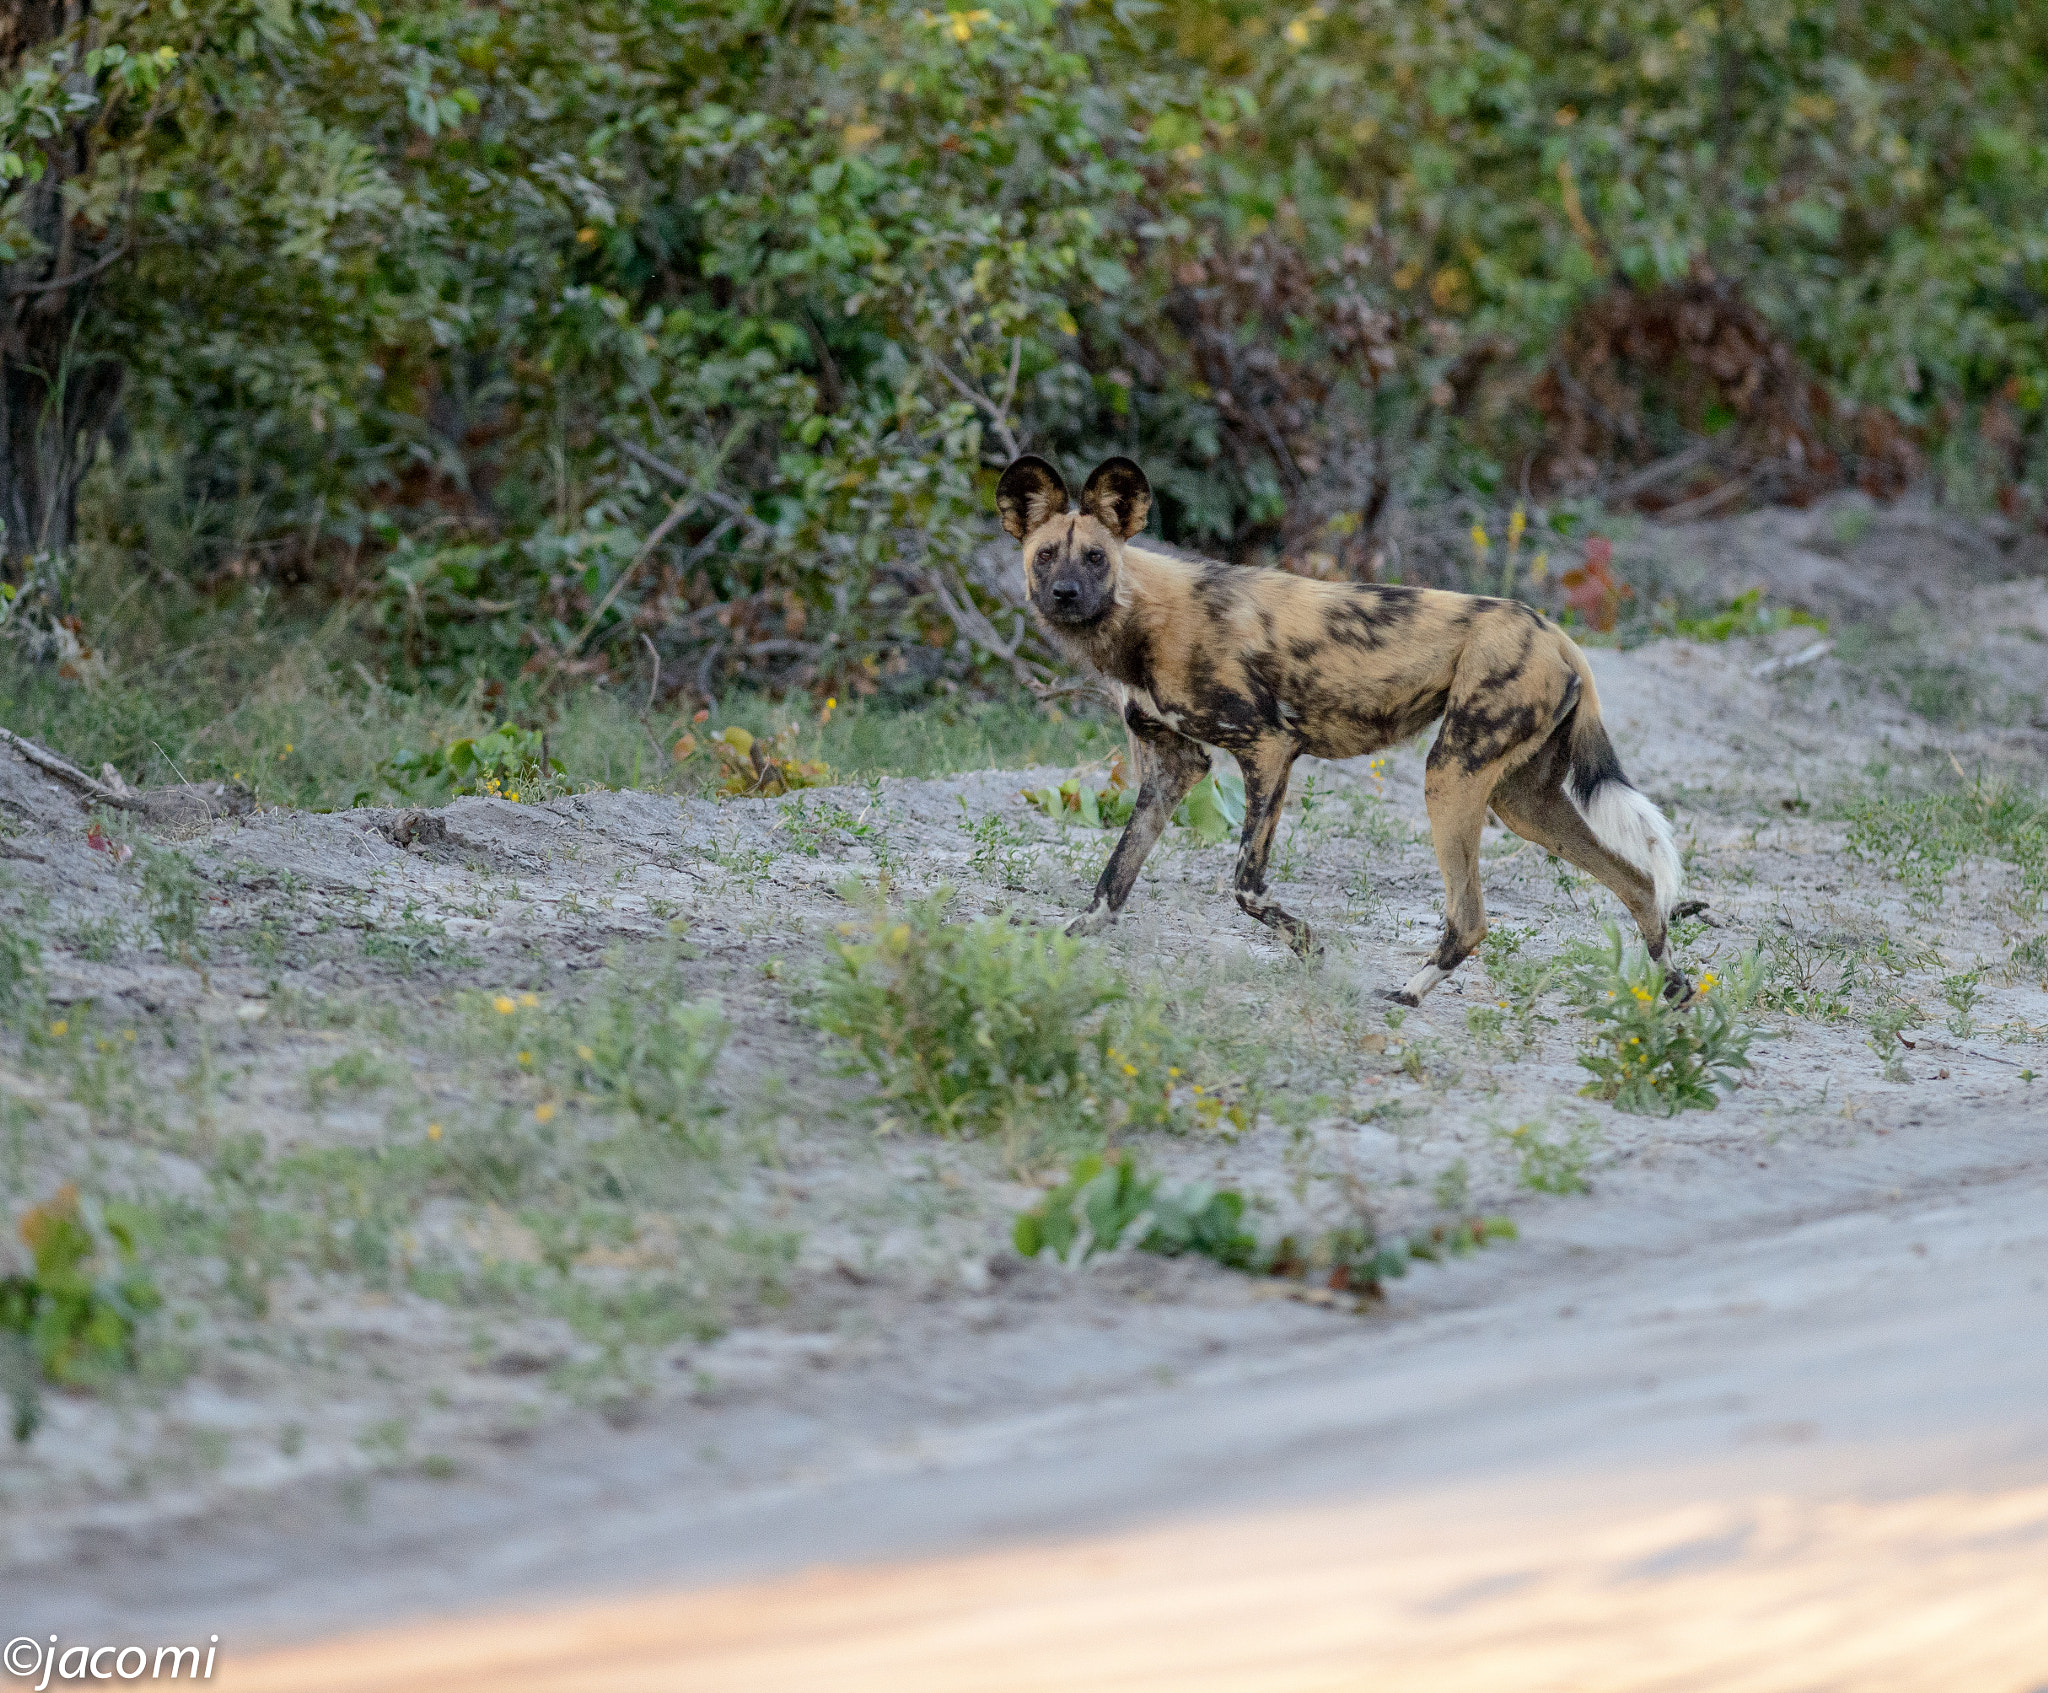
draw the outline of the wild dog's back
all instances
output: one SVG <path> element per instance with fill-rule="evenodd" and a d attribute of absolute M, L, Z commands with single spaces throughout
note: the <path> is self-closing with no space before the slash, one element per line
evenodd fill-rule
<path fill-rule="evenodd" d="M 1546 621 L 1517 604 L 1407 586 L 1317 582 L 1281 572 L 1178 557 L 1131 545 L 1125 548 L 1117 598 L 1127 613 L 1113 639 L 1089 655 L 1106 673 L 1125 683 L 1182 732 L 1232 750 L 1254 735 L 1284 731 L 1315 756 L 1344 759 L 1375 751 L 1419 733 L 1441 714 L 1461 654 L 1477 640 L 1510 671 L 1530 662 Z"/>

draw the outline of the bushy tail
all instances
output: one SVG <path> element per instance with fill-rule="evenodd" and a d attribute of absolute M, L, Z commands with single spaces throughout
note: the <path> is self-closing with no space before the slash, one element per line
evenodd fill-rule
<path fill-rule="evenodd" d="M 1650 878 L 1660 912 L 1668 915 L 1678 901 L 1682 883 L 1682 866 L 1671 825 L 1654 803 L 1629 783 L 1601 720 L 1590 675 L 1581 670 L 1582 687 L 1569 740 L 1569 773 L 1565 784 L 1568 795 L 1596 838 L 1610 851 Z"/>

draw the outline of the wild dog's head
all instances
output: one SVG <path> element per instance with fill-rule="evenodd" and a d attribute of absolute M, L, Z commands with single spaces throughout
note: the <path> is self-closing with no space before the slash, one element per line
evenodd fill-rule
<path fill-rule="evenodd" d="M 1043 458 L 1028 454 L 1009 465 L 997 488 L 996 503 L 1005 530 L 1024 545 L 1025 584 L 1033 606 L 1050 625 L 1080 633 L 1103 622 L 1114 608 L 1124 543 L 1144 527 L 1152 501 L 1147 478 L 1129 458 L 1112 458 L 1099 465 L 1087 479 L 1075 510 L 1059 472 Z"/>

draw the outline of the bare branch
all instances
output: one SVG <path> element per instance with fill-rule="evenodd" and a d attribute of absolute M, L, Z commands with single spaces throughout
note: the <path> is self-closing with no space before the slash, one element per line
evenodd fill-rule
<path fill-rule="evenodd" d="M 956 374 L 944 361 L 928 351 L 925 356 L 936 371 L 964 398 L 987 413 L 1009 457 L 1013 460 L 1021 455 L 1021 447 L 1008 422 L 1008 401 L 1012 397 L 1021 354 L 1021 338 L 1013 346 L 1010 382 L 1011 386 L 1005 390 L 1005 402 L 1000 405 Z"/>
<path fill-rule="evenodd" d="M 609 429 L 604 432 L 614 446 L 645 468 L 683 487 L 692 487 L 692 479 L 687 473 L 663 460 L 623 435 Z M 699 491 L 700 498 L 756 531 L 771 534 L 770 526 L 762 522 L 745 503 L 718 489 L 707 487 Z M 752 419 L 744 419 L 735 432 L 751 425 Z M 721 448 L 719 459 L 721 463 L 730 450 Z"/>
<path fill-rule="evenodd" d="M 971 644 L 1001 659 L 1020 683 L 1040 697 L 1048 697 L 1048 680 L 1057 673 L 1022 656 L 1013 644 L 1006 641 L 964 590 L 957 600 L 936 568 L 923 571 L 923 584 L 932 594 L 955 627 Z"/>
<path fill-rule="evenodd" d="M 9 296 L 18 298 L 47 293 L 71 287 L 93 278 L 120 260 L 133 250 L 133 237 L 129 236 L 91 265 L 79 271 L 38 283 L 16 285 L 9 288 Z"/>
<path fill-rule="evenodd" d="M 711 500 L 710 483 L 718 474 L 725 461 L 753 420 L 744 417 L 733 427 L 700 478 L 677 497 L 666 516 L 649 535 L 629 565 L 618 575 L 582 630 L 557 659 L 557 666 L 574 656 L 596 628 L 621 591 L 674 528 L 702 501 Z M 619 437 L 616 444 L 679 480 L 688 481 L 680 473 Z"/>
<path fill-rule="evenodd" d="M 0 726 L 0 745 L 11 747 L 29 762 L 96 802 L 120 810 L 139 812 L 147 808 L 131 793 L 118 792 L 41 746 Z"/>

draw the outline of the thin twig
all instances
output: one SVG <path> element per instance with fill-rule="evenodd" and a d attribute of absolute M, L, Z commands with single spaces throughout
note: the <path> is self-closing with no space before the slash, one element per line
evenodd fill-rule
<path fill-rule="evenodd" d="M 131 252 L 134 244 L 131 233 L 117 246 L 85 269 L 39 283 L 12 286 L 8 291 L 11 297 L 20 298 L 64 289 L 92 279 Z"/>
<path fill-rule="evenodd" d="M 717 663 L 724 652 L 726 643 L 721 639 L 713 642 L 698 670 L 695 689 L 707 706 L 716 706 L 717 700 L 710 688 L 711 677 Z"/>
<path fill-rule="evenodd" d="M 1021 357 L 1021 338 L 1014 343 L 1009 383 L 1005 391 L 1005 402 L 1001 405 L 965 381 L 935 354 L 927 352 L 926 357 L 933 367 L 962 397 L 983 410 L 989 415 L 1009 457 L 1013 460 L 1021 454 L 1020 445 L 1008 422 L 1008 404 L 1013 395 Z"/>
<path fill-rule="evenodd" d="M 641 465 L 679 485 L 688 487 L 693 484 L 687 473 L 663 460 L 615 431 L 607 430 L 606 437 L 621 451 Z M 715 488 L 699 489 L 701 498 L 707 503 L 727 512 L 735 519 L 761 532 L 770 532 L 770 526 L 761 521 L 743 502 Z M 721 463 L 726 451 L 722 449 L 720 455 Z M 743 425 L 751 423 L 751 419 L 742 420 Z"/>
<path fill-rule="evenodd" d="M 640 637 L 650 652 L 651 670 L 648 702 L 643 715 L 652 713 L 661 677 L 661 663 L 658 651 L 651 636 L 643 630 Z"/>
<path fill-rule="evenodd" d="M 745 431 L 752 426 L 752 418 L 742 418 L 729 432 L 701 476 L 678 496 L 667 515 L 645 541 L 632 561 L 617 577 L 582 630 L 558 658 L 557 667 L 575 655 L 596 628 L 621 591 L 672 530 L 711 492 L 709 486 Z M 679 480 L 683 480 L 681 473 L 646 454 L 645 458 Z M 620 437 L 618 444 L 638 457 L 640 452 Z"/>
<path fill-rule="evenodd" d="M 1707 437 L 1634 471 L 1602 491 L 1601 497 L 1610 505 L 1615 505 L 1644 493 L 1659 483 L 1682 475 L 1721 456 L 1723 443 Z"/>
<path fill-rule="evenodd" d="M 924 584 L 937 600 L 956 630 L 972 643 L 1004 661 L 1019 682 L 1036 692 L 1044 683 L 1029 661 L 1021 657 L 968 598 L 964 606 L 954 598 L 936 569 L 924 571 Z"/>
<path fill-rule="evenodd" d="M 648 537 L 634 558 L 620 574 L 594 611 L 583 629 L 560 654 L 558 665 L 573 657 L 595 629 L 620 592 L 669 533 L 694 510 L 698 502 L 695 496 L 687 492 L 679 495 L 662 521 Z"/>

